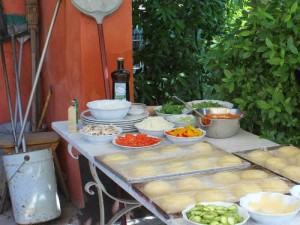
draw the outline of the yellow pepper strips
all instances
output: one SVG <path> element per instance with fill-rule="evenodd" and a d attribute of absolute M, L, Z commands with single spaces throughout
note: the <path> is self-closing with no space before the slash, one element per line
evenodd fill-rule
<path fill-rule="evenodd" d="M 204 134 L 200 130 L 190 125 L 187 125 L 187 126 L 180 128 L 176 128 L 167 132 L 165 132 L 169 135 L 175 136 L 178 137 L 196 137 L 201 136 Z"/>

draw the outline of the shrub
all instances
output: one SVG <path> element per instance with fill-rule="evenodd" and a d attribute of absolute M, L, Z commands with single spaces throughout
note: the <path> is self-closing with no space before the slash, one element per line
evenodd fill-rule
<path fill-rule="evenodd" d="M 300 111 L 300 99 L 299 88 L 295 81 L 294 70 L 300 66 L 300 57 L 299 53 L 300 45 L 300 9 L 298 5 L 298 1 L 290 0 L 285 0 L 269 1 L 265 0 L 263 1 L 249 2 L 248 10 L 244 10 L 240 19 L 236 20 L 232 32 L 221 39 L 215 41 L 208 53 L 207 58 L 209 68 L 216 78 L 220 81 L 215 87 L 217 92 L 246 112 L 246 116 L 242 121 L 242 127 L 250 131 L 276 142 L 296 145 L 300 145 L 300 131 L 299 127 Z"/>

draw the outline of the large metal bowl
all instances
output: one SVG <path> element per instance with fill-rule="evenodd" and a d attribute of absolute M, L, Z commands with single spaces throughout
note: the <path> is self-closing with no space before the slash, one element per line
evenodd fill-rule
<path fill-rule="evenodd" d="M 205 117 L 205 115 L 210 114 L 228 114 L 228 113 L 239 116 L 235 119 L 211 119 L 209 125 L 205 125 L 201 122 L 203 117 L 201 117 L 194 112 L 192 113 L 196 118 L 197 124 L 198 126 L 206 131 L 206 136 L 208 137 L 222 139 L 222 138 L 226 138 L 234 136 L 236 134 L 240 127 L 240 119 L 244 117 L 244 112 L 238 109 L 220 108 L 200 108 L 196 110 Z"/>

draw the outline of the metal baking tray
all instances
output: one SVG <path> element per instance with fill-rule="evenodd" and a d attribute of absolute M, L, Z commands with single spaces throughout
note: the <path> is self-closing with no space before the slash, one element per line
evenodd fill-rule
<path fill-rule="evenodd" d="M 122 179 L 130 183 L 136 183 L 156 179 L 162 179 L 160 178 L 179 176 L 189 174 L 194 174 L 219 171 L 224 170 L 240 168 L 245 168 L 251 165 L 250 163 L 211 144 L 204 142 L 200 142 L 210 146 L 213 150 L 209 151 L 207 150 L 203 151 L 196 148 L 199 143 L 192 145 L 172 145 L 136 150 L 124 151 L 124 153 L 109 154 L 95 157 L 97 161 L 114 173 Z M 225 165 L 223 161 L 229 157 L 237 157 L 235 159 L 239 160 L 239 163 L 232 165 L 227 164 L 225 160 Z M 106 159 L 114 159 L 109 161 Z"/>
<path fill-rule="evenodd" d="M 249 150 L 233 153 L 236 155 L 250 162 L 261 166 L 281 176 L 285 177 L 298 184 L 300 184 L 300 148 L 298 153 L 293 154 L 295 155 L 285 155 L 279 152 L 278 149 L 284 147 L 292 147 L 288 146 L 281 145 L 283 146 L 277 146 L 258 149 Z"/>
<path fill-rule="evenodd" d="M 195 202 L 190 204 L 193 204 L 203 201 L 218 201 L 239 202 L 241 195 L 245 190 L 238 189 L 238 187 L 255 187 L 260 190 L 256 191 L 265 191 L 280 192 L 286 194 L 295 183 L 268 170 L 256 165 L 243 169 L 239 169 L 217 172 L 213 172 L 202 174 L 198 174 L 167 178 L 154 181 L 143 182 L 132 185 L 134 190 L 151 204 L 166 218 L 176 218 L 181 217 L 181 210 L 177 211 L 171 211 L 174 209 L 167 209 L 164 205 L 164 200 L 176 195 L 187 196 L 188 199 L 191 195 L 194 198 Z M 279 180 L 285 183 L 286 187 L 280 190 L 266 187 L 266 183 L 270 185 L 270 180 Z M 255 172 L 251 174 L 255 176 L 257 175 L 256 170 L 261 170 L 263 174 L 267 174 L 266 177 L 254 179 L 245 178 L 245 172 L 251 170 L 255 170 Z M 217 178 L 221 178 L 220 174 L 224 175 L 224 172 L 228 173 L 229 172 L 239 176 L 240 179 L 230 182 L 225 178 L 223 183 Z M 156 189 L 150 194 L 150 185 L 155 188 L 159 186 L 162 187 L 161 192 Z M 194 184 L 189 186 L 188 181 Z M 211 199 L 206 195 L 212 195 Z M 184 204 L 181 209 L 186 207 Z M 201 186 L 194 187 L 198 185 Z"/>

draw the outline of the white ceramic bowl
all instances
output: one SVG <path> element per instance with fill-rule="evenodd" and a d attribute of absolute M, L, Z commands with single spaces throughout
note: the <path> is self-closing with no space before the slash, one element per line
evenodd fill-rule
<path fill-rule="evenodd" d="M 127 114 L 131 105 L 131 102 L 124 100 L 96 100 L 87 103 L 87 107 L 88 107 L 93 117 L 100 120 L 116 120 L 124 118 Z"/>
<path fill-rule="evenodd" d="M 168 139 L 174 143 L 179 144 L 185 144 L 189 143 L 190 144 L 203 140 L 206 134 L 206 131 L 203 130 L 199 128 L 196 128 L 203 133 L 201 136 L 191 137 L 179 137 L 167 134 L 168 131 L 173 130 L 171 129 L 164 132 L 164 133 Z M 176 127 L 179 128 L 184 128 L 182 127 Z"/>
<path fill-rule="evenodd" d="M 293 196 L 298 199 L 300 199 L 300 185 L 296 185 L 292 187 L 289 191 L 291 194 Z"/>
<path fill-rule="evenodd" d="M 146 107 L 148 107 L 144 104 L 140 103 L 132 103 L 129 109 L 128 114 L 133 115 L 138 115 L 142 114 L 146 111 Z"/>
<path fill-rule="evenodd" d="M 136 127 L 140 133 L 145 134 L 152 136 L 161 138 L 164 137 L 165 133 L 164 135 L 165 130 L 148 130 L 137 127 Z M 174 128 L 174 123 L 173 126 Z"/>
<path fill-rule="evenodd" d="M 191 125 L 195 127 L 197 124 L 195 117 L 192 115 L 181 114 L 179 115 L 172 115 L 167 117 L 166 120 L 175 124 L 175 127 L 184 127 L 188 125 Z"/>
<path fill-rule="evenodd" d="M 117 134 L 107 135 L 93 135 L 88 133 L 84 133 L 82 128 L 81 130 L 80 128 L 80 133 L 81 133 L 85 140 L 91 143 L 106 143 L 111 142 L 111 141 L 122 133 L 122 128 L 113 126 L 118 132 Z M 98 126 L 104 127 L 111 126 L 113 125 L 95 125 Z"/>
<path fill-rule="evenodd" d="M 167 130 L 174 128 L 174 124 L 168 121 L 162 117 L 156 116 L 152 117 L 148 117 L 146 118 L 142 121 L 134 124 L 134 125 L 138 130 L 141 133 L 146 134 L 151 136 L 160 137 L 160 138 L 164 136 L 164 131 Z"/>
<path fill-rule="evenodd" d="M 234 205 L 236 205 L 238 209 L 238 215 L 242 217 L 244 219 L 243 222 L 235 224 L 236 225 L 240 225 L 245 224 L 250 217 L 250 216 L 246 209 L 243 208 L 233 203 L 223 202 L 201 202 L 197 204 L 210 205 L 212 205 L 228 207 Z M 205 225 L 203 224 L 194 222 L 188 219 L 187 215 L 186 214 L 187 212 L 195 207 L 195 205 L 191 205 L 186 208 L 186 209 L 182 211 L 182 215 L 184 219 L 187 223 L 187 224 L 194 225 Z"/>
<path fill-rule="evenodd" d="M 296 215 L 300 208 L 300 201 L 296 198 L 292 196 L 282 194 L 278 193 L 266 192 L 257 192 L 259 193 L 248 194 L 240 199 L 240 205 L 246 209 L 247 209 L 252 219 L 261 224 L 268 225 L 281 225 L 286 224 Z M 252 208 L 254 207 L 250 205 L 252 204 L 251 203 L 259 202 L 262 198 L 267 196 L 270 196 L 271 198 L 275 197 L 277 198 L 281 198 L 284 205 L 290 206 L 294 206 L 295 204 L 295 208 L 296 209 L 291 212 L 285 213 L 279 213 L 277 214 L 265 213 Z M 268 205 L 273 204 L 268 201 Z"/>

